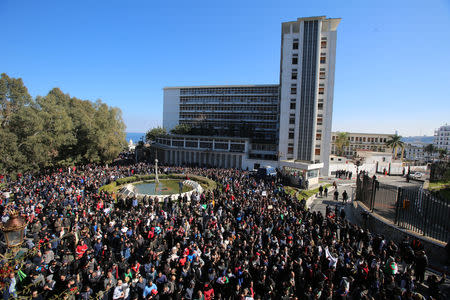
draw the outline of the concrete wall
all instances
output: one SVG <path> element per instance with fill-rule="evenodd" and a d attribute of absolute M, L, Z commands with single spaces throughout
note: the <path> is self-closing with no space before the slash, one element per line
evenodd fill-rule
<path fill-rule="evenodd" d="M 447 254 L 445 250 L 445 243 L 435 240 L 401 228 L 389 222 L 376 214 L 369 214 L 367 225 L 370 231 L 375 233 L 384 235 L 388 239 L 393 240 L 397 243 L 401 242 L 406 235 L 410 235 L 410 239 L 418 238 L 423 244 L 430 262 L 433 265 L 438 268 L 446 263 Z M 361 213 L 368 212 L 367 208 L 360 201 L 354 201 L 351 205 L 351 216 L 348 218 L 359 224 L 365 224 Z"/>
<path fill-rule="evenodd" d="M 163 112 L 163 126 L 168 132 L 172 129 L 179 124 L 179 119 L 180 97 L 180 89 L 164 89 Z"/>

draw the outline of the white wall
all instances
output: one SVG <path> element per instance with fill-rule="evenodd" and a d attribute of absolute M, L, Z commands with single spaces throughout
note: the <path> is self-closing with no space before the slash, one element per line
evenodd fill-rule
<path fill-rule="evenodd" d="M 180 89 L 164 89 L 163 117 L 163 126 L 168 132 L 172 129 L 179 124 L 179 118 L 180 96 Z"/>

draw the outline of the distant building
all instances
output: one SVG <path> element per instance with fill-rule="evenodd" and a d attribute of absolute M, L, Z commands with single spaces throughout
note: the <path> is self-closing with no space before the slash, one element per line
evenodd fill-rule
<path fill-rule="evenodd" d="M 344 147 L 344 151 L 343 155 L 347 157 L 351 158 L 356 156 L 358 150 L 364 150 L 376 152 L 387 152 L 391 153 L 392 149 L 385 144 L 390 138 L 393 134 L 386 134 L 364 133 L 348 133 L 349 145 Z M 339 132 L 331 132 L 331 155 L 339 155 L 335 142 Z"/>
<path fill-rule="evenodd" d="M 418 162 L 426 161 L 428 154 L 425 153 L 424 148 L 427 144 L 419 143 L 405 143 L 404 148 L 404 159 L 408 161 L 420 161 Z"/>
<path fill-rule="evenodd" d="M 438 149 L 446 149 L 449 154 L 450 152 L 450 125 L 444 125 L 437 129 L 434 134 L 434 143 L 433 141 L 434 146 Z"/>

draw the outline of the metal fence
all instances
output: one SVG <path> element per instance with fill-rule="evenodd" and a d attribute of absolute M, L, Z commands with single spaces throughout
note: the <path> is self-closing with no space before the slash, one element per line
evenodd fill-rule
<path fill-rule="evenodd" d="M 418 187 L 398 187 L 382 184 L 376 180 L 367 176 L 358 176 L 356 194 L 357 199 L 365 204 L 370 210 L 398 226 L 439 240 L 447 242 L 450 237 L 450 201 L 423 189 Z"/>

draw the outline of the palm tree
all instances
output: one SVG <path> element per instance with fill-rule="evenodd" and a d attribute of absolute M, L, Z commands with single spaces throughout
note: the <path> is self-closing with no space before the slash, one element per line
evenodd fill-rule
<path fill-rule="evenodd" d="M 338 135 L 336 136 L 335 145 L 339 156 L 343 156 L 344 152 L 344 147 L 349 145 L 349 141 L 348 132 L 338 132 Z"/>
<path fill-rule="evenodd" d="M 394 158 L 398 157 L 397 156 L 397 149 L 400 148 L 404 148 L 404 143 L 401 141 L 402 137 L 397 134 L 393 134 L 395 135 L 390 136 L 390 141 L 389 139 L 386 143 L 386 145 L 392 148 L 394 153 Z"/>
<path fill-rule="evenodd" d="M 428 145 L 424 147 L 424 151 L 429 154 L 430 157 L 433 153 L 435 153 L 437 149 L 436 148 L 433 144 L 428 144 Z"/>

